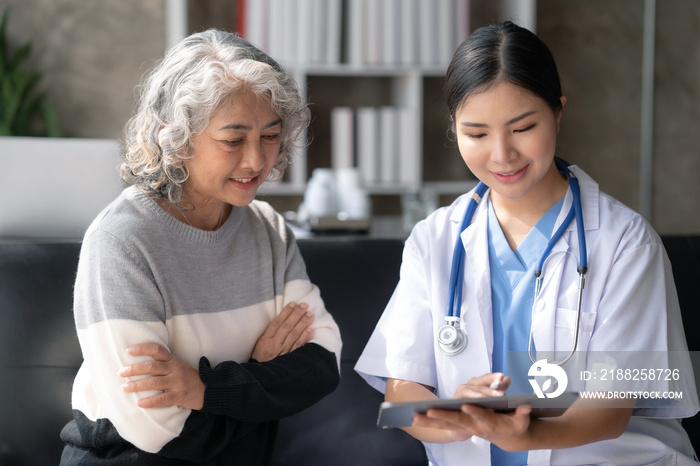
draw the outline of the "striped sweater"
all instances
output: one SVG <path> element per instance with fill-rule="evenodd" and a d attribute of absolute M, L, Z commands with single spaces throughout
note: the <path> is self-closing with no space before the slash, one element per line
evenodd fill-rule
<path fill-rule="evenodd" d="M 174 219 L 137 188 L 130 187 L 99 215 L 87 231 L 82 246 L 75 286 L 74 317 L 84 360 L 74 382 L 72 401 L 75 418 L 60 434 L 66 443 L 62 464 L 250 464 L 266 464 L 277 419 L 302 410 L 332 391 L 337 384 L 341 342 L 338 327 L 324 306 L 318 288 L 309 282 L 304 263 L 293 237 L 280 216 L 266 203 L 255 201 L 247 207 L 234 207 L 227 221 L 216 231 L 197 230 Z M 168 348 L 174 355 L 199 370 L 205 389 L 204 407 L 200 412 L 178 407 L 143 409 L 136 406 L 138 397 L 152 396 L 154 392 L 124 393 L 120 386 L 126 381 L 117 375 L 120 368 L 146 358 L 127 355 L 126 348 L 136 343 L 158 343 Z M 306 302 L 315 316 L 313 341 L 293 352 L 263 364 L 250 360 L 252 349 L 271 321 L 288 302 Z"/>

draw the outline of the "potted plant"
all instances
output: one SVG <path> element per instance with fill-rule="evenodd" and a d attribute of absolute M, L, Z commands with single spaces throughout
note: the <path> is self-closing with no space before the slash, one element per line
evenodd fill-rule
<path fill-rule="evenodd" d="M 9 48 L 6 35 L 6 29 L 11 7 L 7 7 L 3 12 L 0 22 L 0 136 L 40 136 L 57 137 L 61 136 L 55 109 L 46 102 L 45 93 L 39 91 L 37 87 L 42 78 L 42 73 L 24 67 L 24 63 L 31 53 L 31 43 L 26 43 L 13 52 Z"/>

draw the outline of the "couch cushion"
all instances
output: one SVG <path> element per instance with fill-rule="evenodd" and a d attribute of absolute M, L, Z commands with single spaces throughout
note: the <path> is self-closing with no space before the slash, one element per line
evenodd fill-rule
<path fill-rule="evenodd" d="M 427 461 L 422 444 L 401 430 L 381 430 L 376 425 L 379 406 L 384 396 L 369 386 L 353 369 L 398 281 L 403 245 L 401 240 L 391 240 L 332 238 L 299 241 L 300 250 L 305 260 L 309 277 L 319 287 L 327 308 L 339 325 L 343 342 L 340 384 L 336 391 L 305 411 L 281 421 L 273 461 L 278 466 L 305 466 L 320 465 L 349 466 L 376 464 L 387 465 L 426 465 Z"/>

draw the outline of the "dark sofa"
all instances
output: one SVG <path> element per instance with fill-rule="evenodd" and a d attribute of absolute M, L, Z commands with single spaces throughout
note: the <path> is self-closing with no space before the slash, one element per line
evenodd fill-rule
<path fill-rule="evenodd" d="M 70 395 L 73 378 L 81 361 L 72 315 L 72 289 L 80 244 L 75 242 L 0 240 L 0 466 L 58 464 L 62 444 L 58 436 L 61 428 L 71 418 Z M 344 341 L 340 385 L 336 391 L 308 410 L 283 420 L 280 425 L 274 463 L 280 466 L 349 465 L 427 465 L 421 444 L 399 430 L 381 430 L 375 427 L 378 406 L 383 397 L 366 385 L 352 369 L 397 281 L 403 243 L 399 240 L 356 238 L 329 238 L 298 241 L 310 277 L 320 288 L 327 306 L 339 324 Z M 700 279 L 700 237 L 663 237 L 672 261 L 690 348 L 694 351 L 700 350 L 700 341 L 689 336 L 699 325 Z M 700 423 L 697 417 L 684 421 L 697 450 L 700 450 Z"/>

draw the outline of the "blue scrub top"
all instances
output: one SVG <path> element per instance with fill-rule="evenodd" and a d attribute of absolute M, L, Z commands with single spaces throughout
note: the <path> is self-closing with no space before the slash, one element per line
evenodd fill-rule
<path fill-rule="evenodd" d="M 492 372 L 501 372 L 511 377 L 512 381 L 507 394 L 529 393 L 533 392 L 527 375 L 531 362 L 527 354 L 531 323 L 531 311 L 533 306 L 535 281 L 534 269 L 552 234 L 555 223 L 563 204 L 563 197 L 546 212 L 514 251 L 510 247 L 500 226 L 489 197 L 488 204 L 488 235 L 493 317 L 493 335 Z M 512 453 L 503 451 L 495 445 L 491 445 L 492 465 L 522 465 L 527 463 L 527 452 Z"/>

